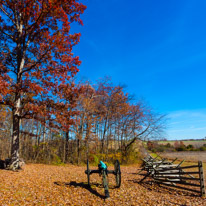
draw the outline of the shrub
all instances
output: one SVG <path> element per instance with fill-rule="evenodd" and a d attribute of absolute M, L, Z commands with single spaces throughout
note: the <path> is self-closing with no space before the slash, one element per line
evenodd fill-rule
<path fill-rule="evenodd" d="M 177 147 L 176 150 L 179 151 L 187 151 L 187 148 L 186 147 L 181 145 L 182 146 Z"/>
<path fill-rule="evenodd" d="M 158 152 L 157 151 L 157 149 L 154 148 L 150 150 L 153 152 L 154 153 Z"/>
<path fill-rule="evenodd" d="M 167 148 L 171 148 L 173 146 L 169 143 L 167 143 L 166 146 Z"/>
<path fill-rule="evenodd" d="M 164 152 L 166 147 L 163 145 L 158 145 L 156 149 L 158 153 L 159 152 Z"/>
<path fill-rule="evenodd" d="M 201 146 L 199 149 L 201 150 L 199 151 L 206 151 L 206 147 L 205 146 Z"/>
<path fill-rule="evenodd" d="M 57 165 L 64 165 L 64 164 L 59 156 L 55 154 L 53 154 L 53 159 L 52 164 Z"/>
<path fill-rule="evenodd" d="M 194 150 L 194 146 L 190 144 L 186 147 L 188 149 L 186 150 L 193 151 Z"/>

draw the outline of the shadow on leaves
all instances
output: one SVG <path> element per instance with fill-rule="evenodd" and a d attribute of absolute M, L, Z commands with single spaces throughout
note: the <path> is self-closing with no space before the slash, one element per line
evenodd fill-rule
<path fill-rule="evenodd" d="M 91 188 L 88 184 L 82 182 L 78 183 L 74 181 L 69 182 L 71 183 L 61 182 L 55 182 L 53 183 L 59 186 L 69 186 L 80 187 L 86 189 L 90 192 L 98 197 L 102 198 L 100 199 L 105 199 L 105 196 L 104 196 L 100 194 L 95 190 Z M 95 183 L 96 184 L 91 184 L 96 186 L 98 187 L 102 185 L 101 184 Z"/>
<path fill-rule="evenodd" d="M 152 191 L 154 191 L 164 193 L 176 194 L 177 195 L 185 196 L 198 197 L 198 194 L 188 191 L 183 190 L 182 188 L 182 190 L 177 188 L 174 188 L 167 186 L 156 183 L 150 179 L 151 180 L 144 181 L 140 183 L 140 182 L 137 178 L 135 181 L 135 179 L 133 180 L 127 180 L 130 182 L 136 183 L 140 185 L 146 189 Z"/>

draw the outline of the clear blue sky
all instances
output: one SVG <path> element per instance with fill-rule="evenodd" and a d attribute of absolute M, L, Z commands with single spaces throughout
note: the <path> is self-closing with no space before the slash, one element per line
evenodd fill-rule
<path fill-rule="evenodd" d="M 137 99 L 143 97 L 156 111 L 168 114 L 169 119 L 167 134 L 168 139 L 201 138 L 206 137 L 206 31 L 206 0 L 200 0 L 126 0 L 81 0 L 88 7 L 82 17 L 84 24 L 83 28 L 74 24 L 73 31 L 82 33 L 81 41 L 74 50 L 75 55 L 79 55 L 82 62 L 78 76 L 80 78 L 84 77 L 93 81 L 105 76 L 111 76 L 114 84 L 126 84 L 128 92 L 135 95 Z"/>

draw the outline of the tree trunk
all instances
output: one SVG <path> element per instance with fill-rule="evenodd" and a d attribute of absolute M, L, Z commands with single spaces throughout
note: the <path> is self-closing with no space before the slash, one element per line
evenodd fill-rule
<path fill-rule="evenodd" d="M 19 157 L 19 116 L 15 114 L 13 116 L 13 131 L 12 140 L 11 155 L 12 159 L 20 158 Z"/>
<path fill-rule="evenodd" d="M 101 145 L 101 152 L 103 155 L 104 151 L 104 142 L 105 144 L 104 140 L 105 142 L 105 137 L 107 129 L 108 115 L 108 113 L 104 124 L 104 128 L 102 140 Z"/>
<path fill-rule="evenodd" d="M 45 150 L 46 136 L 46 120 L 44 117 L 43 131 L 43 150 Z"/>
<path fill-rule="evenodd" d="M 65 135 L 65 152 L 64 159 L 64 163 L 68 162 L 69 148 L 69 141 L 68 143 L 69 139 L 69 131 L 67 131 Z"/>
<path fill-rule="evenodd" d="M 10 169 L 14 170 L 18 169 L 19 165 L 19 136 L 20 120 L 19 107 L 20 109 L 20 97 L 18 97 L 15 108 L 13 110 L 13 132 L 12 137 L 11 152 L 11 156 Z"/>
<path fill-rule="evenodd" d="M 22 41 L 23 27 L 22 23 L 19 23 L 19 24 L 16 22 L 18 24 L 17 27 L 18 32 L 17 43 L 17 76 L 16 80 L 17 86 L 15 94 L 15 100 L 13 110 L 13 131 L 12 136 L 11 155 L 11 160 L 9 165 L 9 169 L 15 170 L 20 168 L 19 155 L 19 133 L 20 123 L 21 115 L 20 117 L 21 101 L 21 92 L 20 88 L 22 83 L 22 72 L 24 67 L 25 59 L 25 54 L 26 50 L 22 48 Z M 21 16 L 21 12 L 19 15 Z"/>
<path fill-rule="evenodd" d="M 77 164 L 79 165 L 81 162 L 81 140 L 79 139 L 77 139 Z"/>

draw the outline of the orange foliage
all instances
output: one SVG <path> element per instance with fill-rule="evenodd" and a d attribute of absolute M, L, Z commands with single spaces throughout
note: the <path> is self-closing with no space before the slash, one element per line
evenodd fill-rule
<path fill-rule="evenodd" d="M 192 193 L 189 193 L 175 189 L 167 189 L 145 180 L 142 184 L 138 184 L 138 181 L 143 177 L 137 174 L 138 166 L 121 166 L 122 176 L 122 183 L 120 188 L 115 188 L 115 179 L 114 175 L 109 174 L 109 186 L 110 198 L 105 200 L 104 197 L 104 190 L 102 185 L 102 181 L 98 174 L 92 174 L 90 179 L 91 183 L 91 189 L 87 185 L 87 178 L 84 172 L 87 167 L 68 166 L 54 166 L 35 164 L 30 165 L 26 165 L 24 170 L 16 173 L 9 171 L 1 170 L 0 175 L 0 185 L 1 183 L 0 192 L 0 205 L 78 205 L 132 205 L 134 206 L 139 205 L 143 206 L 164 205 L 205 205 L 206 198 L 201 198 Z M 113 165 L 108 168 L 113 170 Z M 91 169 L 95 169 L 98 167 L 91 167 Z"/>

